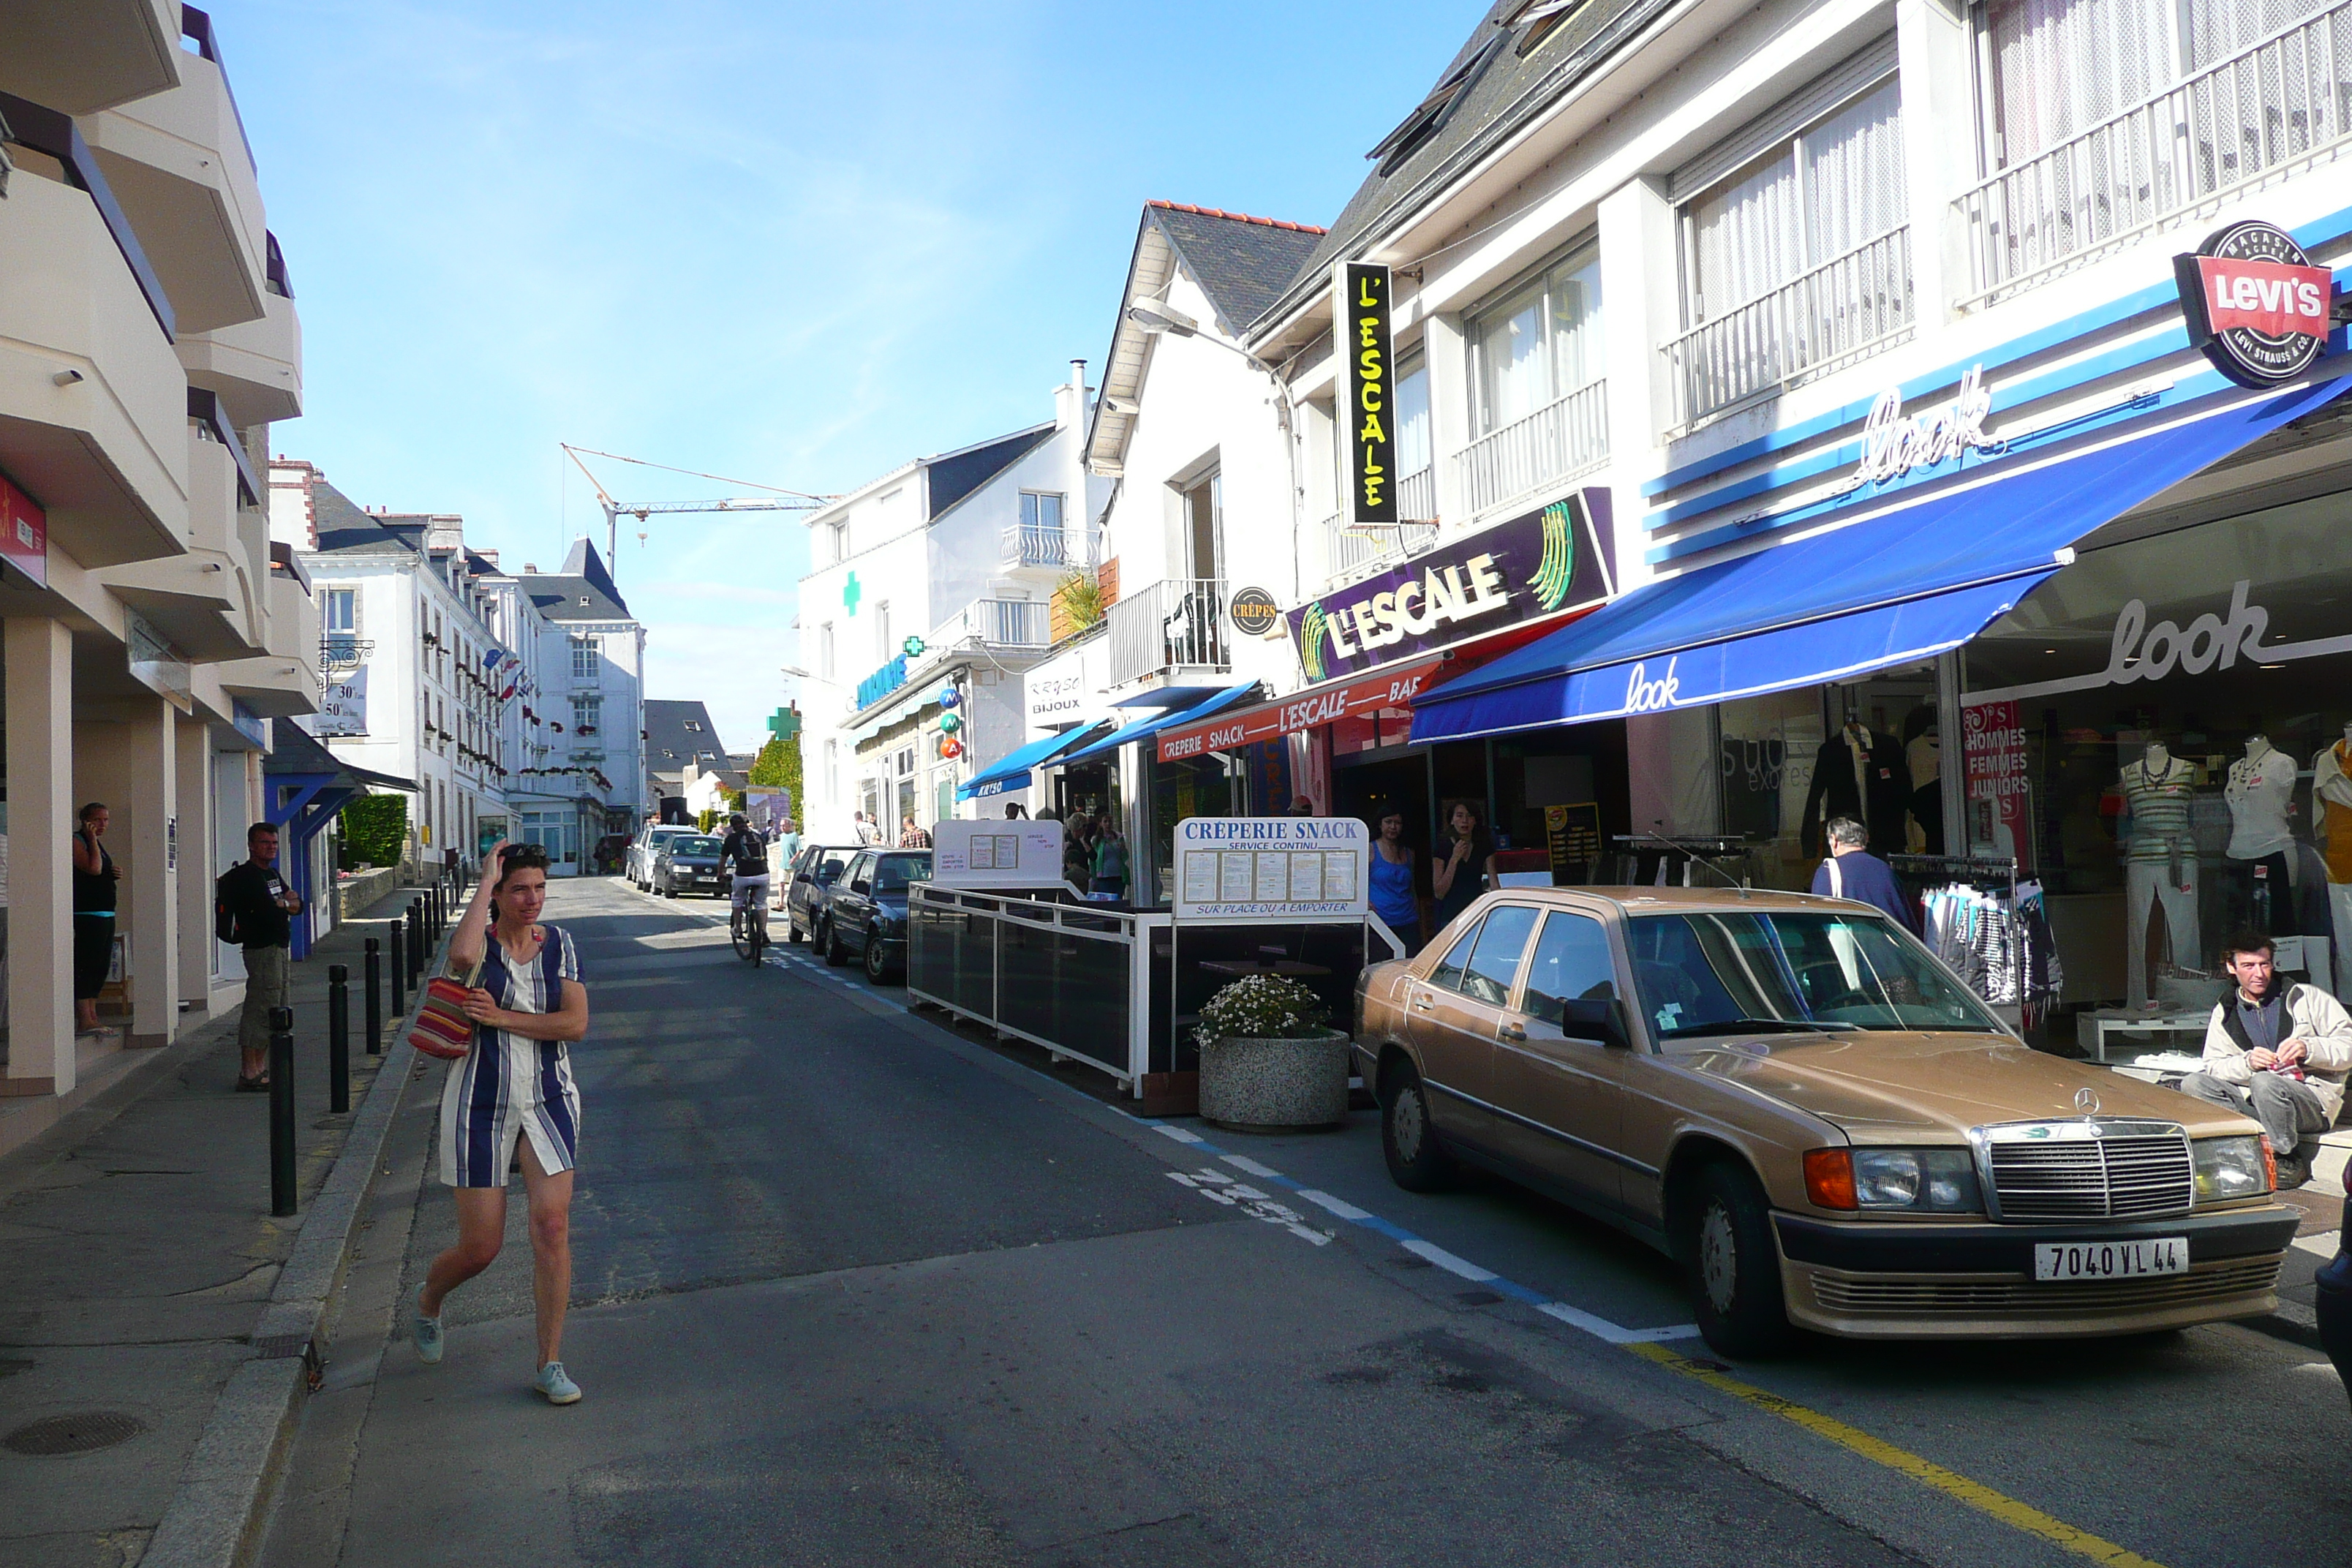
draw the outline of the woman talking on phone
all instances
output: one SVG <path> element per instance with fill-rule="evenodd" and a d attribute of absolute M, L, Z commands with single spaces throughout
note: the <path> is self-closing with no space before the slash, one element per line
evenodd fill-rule
<path fill-rule="evenodd" d="M 443 1355 L 442 1308 L 448 1292 L 489 1267 L 499 1253 L 505 1229 L 508 1169 L 519 1148 L 529 1203 L 537 1323 L 537 1390 L 557 1405 L 578 1402 L 583 1393 L 559 1360 L 571 1277 L 568 1224 L 582 1106 L 566 1047 L 587 1033 L 590 1014 L 574 942 L 562 928 L 538 923 L 545 901 L 548 856 L 540 845 L 499 843 L 486 860 L 484 873 L 450 940 L 451 969 L 469 978 L 464 1011 L 477 1025 L 470 1050 L 449 1067 L 441 1103 L 440 1173 L 454 1192 L 459 1229 L 457 1243 L 434 1260 L 419 1297 L 413 1333 L 421 1360 L 436 1364 Z"/>
<path fill-rule="evenodd" d="M 1433 928 L 1441 931 L 1484 891 L 1493 846 L 1475 807 L 1465 802 L 1456 802 L 1449 814 L 1446 840 L 1433 856 L 1433 889 L 1437 900 Z"/>

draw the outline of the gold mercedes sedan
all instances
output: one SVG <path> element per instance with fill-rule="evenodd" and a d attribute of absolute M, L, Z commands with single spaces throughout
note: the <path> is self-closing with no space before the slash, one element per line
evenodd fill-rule
<path fill-rule="evenodd" d="M 1358 984 L 1355 1051 L 1381 1107 L 1384 1156 L 1400 1186 L 1431 1191 L 1465 1161 L 1538 1189 L 1643 1238 L 1679 1261 L 1688 1278 L 1697 1325 L 1718 1353 L 1752 1357 L 1782 1347 L 1794 1325 L 1837 1336 L 2019 1337 L 2131 1333 L 2267 1312 L 2301 1211 L 2275 1200 L 2275 1166 L 2257 1124 L 2181 1094 L 2036 1051 L 2022 1043 L 1913 936 L 1867 907 L 1825 898 L 1737 889 L 1535 888 L 1486 893 L 1415 958 L 1370 966 Z"/>

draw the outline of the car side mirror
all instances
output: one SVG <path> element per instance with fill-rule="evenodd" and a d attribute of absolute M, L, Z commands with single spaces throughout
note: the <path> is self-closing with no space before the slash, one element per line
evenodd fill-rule
<path fill-rule="evenodd" d="M 1630 1049 L 1633 1042 L 1629 1021 L 1622 1000 L 1613 998 L 1573 999 L 1562 1002 L 1563 1014 L 1559 1026 L 1563 1037 L 1591 1040 L 1613 1048 Z"/>
<path fill-rule="evenodd" d="M 860 893 L 869 893 L 871 889 L 871 884 L 869 880 L 863 879 L 854 881 L 852 890 Z"/>

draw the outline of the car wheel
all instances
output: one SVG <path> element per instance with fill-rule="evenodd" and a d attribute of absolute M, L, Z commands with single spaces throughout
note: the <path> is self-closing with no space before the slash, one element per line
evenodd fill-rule
<path fill-rule="evenodd" d="M 1381 1122 L 1383 1152 L 1391 1179 L 1404 1190 L 1419 1193 L 1439 1191 L 1449 1184 L 1455 1172 L 1455 1162 L 1444 1146 L 1430 1117 L 1427 1089 L 1412 1067 L 1401 1064 L 1392 1073 L 1383 1099 Z"/>
<path fill-rule="evenodd" d="M 866 931 L 863 957 L 863 968 L 869 981 L 877 984 L 886 984 L 889 971 L 885 954 L 884 942 L 879 931 L 870 929 Z"/>
<path fill-rule="evenodd" d="M 848 962 L 848 953 L 832 922 L 828 921 L 817 931 L 816 941 L 822 950 L 824 962 L 828 967 L 842 967 Z"/>
<path fill-rule="evenodd" d="M 1741 1166 L 1720 1161 L 1705 1166 L 1694 1176 L 1686 1200 L 1681 1205 L 1675 1244 L 1690 1285 L 1695 1318 L 1707 1343 L 1721 1355 L 1750 1359 L 1768 1356 L 1786 1348 L 1794 1334 L 1786 1314 L 1780 1264 L 1766 1195 L 1753 1175 Z"/>

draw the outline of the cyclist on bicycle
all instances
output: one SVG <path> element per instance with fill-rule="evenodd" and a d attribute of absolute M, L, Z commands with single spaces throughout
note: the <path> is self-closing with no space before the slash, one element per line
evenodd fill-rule
<path fill-rule="evenodd" d="M 722 842 L 721 858 L 730 865 L 732 875 L 731 910 L 756 911 L 751 917 L 763 934 L 771 879 L 768 862 L 768 847 L 763 836 L 751 827 L 742 813 L 730 816 L 729 830 Z"/>

